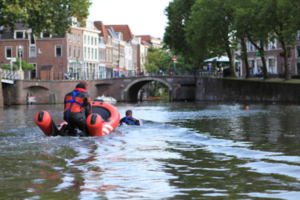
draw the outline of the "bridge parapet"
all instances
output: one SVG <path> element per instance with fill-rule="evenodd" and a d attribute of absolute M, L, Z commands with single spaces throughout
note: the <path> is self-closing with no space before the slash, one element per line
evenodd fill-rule
<path fill-rule="evenodd" d="M 0 72 L 2 79 L 17 80 L 21 79 L 20 78 L 20 75 L 18 71 L 5 70 L 5 69 L 0 68 Z"/>

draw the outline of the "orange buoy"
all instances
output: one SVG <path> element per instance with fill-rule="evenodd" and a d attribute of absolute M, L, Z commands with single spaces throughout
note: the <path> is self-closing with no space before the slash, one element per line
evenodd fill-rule
<path fill-rule="evenodd" d="M 247 107 L 244 109 L 249 110 L 249 106 L 245 106 Z"/>

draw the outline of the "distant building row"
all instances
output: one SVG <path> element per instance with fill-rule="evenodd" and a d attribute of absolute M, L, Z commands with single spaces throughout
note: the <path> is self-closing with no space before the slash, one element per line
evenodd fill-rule
<path fill-rule="evenodd" d="M 100 21 L 96 21 L 86 20 L 86 27 L 80 27 L 75 17 L 73 20 L 74 24 L 71 28 L 70 32 L 63 35 L 52 35 L 48 33 L 42 33 L 38 36 L 32 34 L 31 29 L 18 24 L 13 32 L 10 31 L 0 35 L 0 61 L 2 65 L 6 64 L 10 65 L 11 58 L 17 58 L 21 55 L 21 59 L 35 66 L 30 78 L 43 79 L 94 79 L 111 78 L 117 76 L 132 76 L 142 73 L 146 73 L 145 64 L 147 61 L 147 51 L 150 46 L 157 48 L 161 48 L 161 40 L 148 35 L 138 36 L 133 35 L 128 25 L 105 25 Z M 23 47 L 19 54 L 19 46 Z"/>
<path fill-rule="evenodd" d="M 282 56 L 283 51 L 280 43 L 275 39 L 274 41 L 270 41 L 264 48 L 265 52 L 265 56 L 267 68 L 268 73 L 275 76 L 283 76 L 284 72 L 284 59 Z M 298 34 L 298 38 L 294 47 L 289 47 L 290 51 L 288 60 L 289 70 L 291 75 L 300 75 L 300 34 Z M 247 42 L 248 60 L 251 74 L 254 75 L 258 74 L 263 68 L 263 64 L 260 56 L 257 50 L 251 42 Z M 239 70 L 238 72 L 239 76 L 245 76 L 246 74 L 245 63 L 241 60 L 240 56 L 238 57 L 239 61 Z M 237 55 L 241 55 L 241 47 L 239 44 Z"/>

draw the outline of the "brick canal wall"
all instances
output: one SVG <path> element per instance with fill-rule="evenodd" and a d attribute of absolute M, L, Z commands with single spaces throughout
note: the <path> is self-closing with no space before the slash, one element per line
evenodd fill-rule
<path fill-rule="evenodd" d="M 197 79 L 196 92 L 196 101 L 219 101 L 242 102 L 272 102 L 295 103 L 300 103 L 300 84 L 285 83 L 267 82 L 260 79 L 256 80 L 237 79 L 236 80 L 228 79 L 200 78 L 202 79 Z"/>

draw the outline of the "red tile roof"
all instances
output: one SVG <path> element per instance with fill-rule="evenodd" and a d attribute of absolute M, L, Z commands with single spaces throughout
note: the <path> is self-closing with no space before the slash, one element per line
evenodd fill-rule
<path fill-rule="evenodd" d="M 149 46 L 147 42 L 146 44 L 146 42 L 142 40 L 141 43 L 146 46 Z"/>
<path fill-rule="evenodd" d="M 127 42 L 128 42 L 133 39 L 133 35 L 131 31 L 131 30 L 128 25 L 105 25 L 105 29 L 106 28 L 112 27 L 113 28 L 115 32 L 121 32 L 123 35 L 123 40 Z"/>
<path fill-rule="evenodd" d="M 105 28 L 105 27 L 102 21 L 94 21 L 94 24 L 97 29 L 101 31 L 101 34 L 100 34 L 104 39 L 105 43 L 107 43 L 107 38 L 109 35 L 106 29 Z"/>
<path fill-rule="evenodd" d="M 148 35 L 140 35 L 135 37 L 140 37 L 142 41 L 145 41 L 149 43 L 150 44 L 151 44 L 151 40 L 152 36 Z"/>

